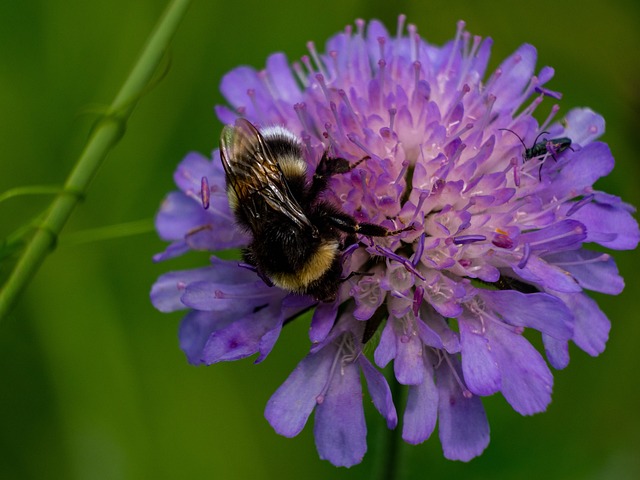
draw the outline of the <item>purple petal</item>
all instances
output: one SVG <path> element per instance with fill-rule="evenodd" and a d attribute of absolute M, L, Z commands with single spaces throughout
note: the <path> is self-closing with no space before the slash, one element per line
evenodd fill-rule
<path fill-rule="evenodd" d="M 624 288 L 624 279 L 618 274 L 618 269 L 614 260 L 610 255 L 599 252 L 581 249 L 545 256 L 545 261 L 559 266 L 569 272 L 578 282 L 581 287 L 587 289 L 613 295 L 621 293 Z"/>
<path fill-rule="evenodd" d="M 440 349 L 444 349 L 444 344 L 443 340 L 439 334 L 419 318 L 416 318 L 416 321 L 418 329 L 418 334 L 421 341 L 427 346 Z"/>
<path fill-rule="evenodd" d="M 190 249 L 186 242 L 181 240 L 176 242 L 171 243 L 165 250 L 166 251 L 153 255 L 153 261 L 156 262 L 166 261 L 166 260 L 180 256 L 184 254 L 190 250 Z"/>
<path fill-rule="evenodd" d="M 276 53 L 269 56 L 266 63 L 266 69 L 269 80 L 269 84 L 277 99 L 292 105 L 299 102 L 303 99 L 299 86 L 293 75 L 286 56 L 282 53 Z"/>
<path fill-rule="evenodd" d="M 231 311 L 239 315 L 267 304 L 282 291 L 268 287 L 259 279 L 244 283 L 231 284 L 227 283 L 205 281 L 193 282 L 187 285 L 181 298 L 182 303 L 191 308 L 206 311 Z"/>
<path fill-rule="evenodd" d="M 524 294 L 515 290 L 495 291 L 486 290 L 480 294 L 488 306 L 503 318 L 510 325 L 533 328 L 552 337 L 562 340 L 569 340 L 573 333 L 573 314 L 559 298 L 545 293 Z"/>
<path fill-rule="evenodd" d="M 605 130 L 605 123 L 603 117 L 597 114 L 588 108 L 577 108 L 570 111 L 566 116 L 564 122 L 565 126 L 564 135 L 572 139 L 573 142 L 579 145 L 586 145 L 592 142 L 603 134 Z"/>
<path fill-rule="evenodd" d="M 433 368 L 428 360 L 422 363 L 425 370 L 423 377 L 423 382 L 418 385 L 413 385 L 409 386 L 407 401 L 403 417 L 403 424 L 402 437 L 407 443 L 414 444 L 418 444 L 429 438 L 435 428 L 438 410 L 438 391 L 435 384 Z"/>
<path fill-rule="evenodd" d="M 504 109 L 512 109 L 515 103 L 521 96 L 533 74 L 537 55 L 536 50 L 532 45 L 526 44 L 522 46 L 502 63 L 499 68 L 503 74 L 493 84 L 489 93 L 492 93 L 497 96 L 494 108 L 497 111 Z"/>
<path fill-rule="evenodd" d="M 204 346 L 202 354 L 202 361 L 208 365 L 223 361 L 230 361 L 245 358 L 258 352 L 261 352 L 261 360 L 269 352 L 260 350 L 263 345 L 263 338 L 274 330 L 279 333 L 284 319 L 279 304 L 275 306 L 264 308 L 254 313 L 250 313 L 223 328 L 212 333 Z M 269 344 L 273 345 L 273 340 L 271 336 Z"/>
<path fill-rule="evenodd" d="M 162 312 L 170 312 L 186 308 L 186 305 L 180 300 L 187 285 L 193 282 L 197 282 L 210 279 L 215 273 L 215 267 L 205 267 L 196 269 L 170 272 L 159 277 L 152 287 L 150 295 L 151 301 L 155 308 Z"/>
<path fill-rule="evenodd" d="M 242 107 L 246 108 L 246 116 L 253 119 L 257 116 L 247 92 L 251 89 L 259 95 L 264 95 L 265 93 L 263 84 L 258 77 L 256 70 L 251 67 L 246 66 L 242 66 L 236 68 L 228 73 L 221 79 L 220 90 L 223 95 L 236 109 Z"/>
<path fill-rule="evenodd" d="M 164 240 L 171 240 L 182 239 L 186 233 L 203 225 L 206 221 L 207 213 L 197 201 L 181 192 L 170 192 L 164 200 L 156 217 L 156 228 L 160 237 Z"/>
<path fill-rule="evenodd" d="M 189 362 L 193 365 L 197 365 L 202 364 L 202 352 L 205 345 L 212 332 L 222 329 L 235 320 L 235 316 L 231 315 L 222 315 L 208 312 L 190 311 L 181 322 L 178 335 L 180 347 L 186 355 Z"/>
<path fill-rule="evenodd" d="M 315 416 L 314 429 L 316 444 L 320 458 L 327 460 L 336 466 L 342 466 L 349 467 L 361 462 L 367 450 L 366 437 L 366 426 L 362 401 L 362 392 L 359 368 L 355 363 L 349 363 L 335 370 L 327 392 L 322 402 L 317 407 Z"/>
<path fill-rule="evenodd" d="M 607 204 L 591 202 L 580 209 L 571 217 L 582 222 L 587 226 L 587 242 L 596 242 L 608 248 L 616 250 L 631 250 L 636 248 L 640 237 L 640 233 L 637 221 L 632 216 L 625 208 L 615 206 Z"/>
<path fill-rule="evenodd" d="M 564 163 L 558 175 L 554 178 L 553 182 L 548 188 L 548 194 L 552 196 L 562 196 L 567 195 L 571 192 L 581 192 L 585 189 L 589 188 L 600 178 L 609 174 L 614 166 L 614 160 L 609 148 L 606 144 L 599 142 L 590 144 L 571 154 L 571 161 Z"/>
<path fill-rule="evenodd" d="M 439 427 L 439 435 L 445 457 L 451 460 L 468 461 L 482 453 L 489 443 L 489 426 L 483 406 L 479 397 L 474 395 L 469 398 L 465 396 L 448 363 L 444 360 L 436 370 L 436 382 L 439 398 L 438 405 Z M 459 367 L 456 368 L 460 376 Z"/>
<path fill-rule="evenodd" d="M 529 415 L 544 411 L 551 400 L 553 377 L 540 353 L 523 337 L 504 327 L 493 325 L 487 330 L 487 334 L 493 347 L 492 351 L 498 361 L 502 376 L 502 394 L 515 410 L 523 415 Z"/>
<path fill-rule="evenodd" d="M 562 294 L 561 298 L 574 314 L 575 318 L 575 323 L 573 340 L 575 344 L 591 356 L 596 356 L 604 351 L 608 338 L 611 325 L 608 319 L 598 306 L 596 302 L 584 294 Z"/>
<path fill-rule="evenodd" d="M 522 234 L 520 238 L 521 244 L 530 244 L 532 251 L 540 250 L 553 251 L 579 246 L 587 237 L 585 225 L 575 220 L 563 220 L 552 225 L 533 232 Z"/>
<path fill-rule="evenodd" d="M 374 353 L 374 359 L 377 366 L 383 368 L 393 359 L 396 357 L 396 336 L 393 327 L 394 318 L 389 318 L 383 330 L 377 347 Z"/>
<path fill-rule="evenodd" d="M 422 314 L 425 316 L 425 324 L 428 324 L 431 329 L 438 335 L 442 342 L 445 351 L 452 354 L 460 352 L 461 349 L 460 342 L 458 335 L 453 331 L 451 329 L 443 317 L 436 313 L 428 310 Z M 428 340 L 422 337 L 422 331 L 419 329 L 420 334 L 422 339 L 425 344 L 429 345 Z"/>
<path fill-rule="evenodd" d="M 338 304 L 334 302 L 335 303 L 320 303 L 316 308 L 313 315 L 309 332 L 310 342 L 317 343 L 321 342 L 326 339 L 326 338 L 334 324 L 337 316 Z"/>
<path fill-rule="evenodd" d="M 394 373 L 399 383 L 406 385 L 417 385 L 423 382 L 424 369 L 423 364 L 423 345 L 420 339 L 417 335 L 399 335 L 396 331 L 396 344 L 397 354 L 394 363 Z"/>
<path fill-rule="evenodd" d="M 386 420 L 388 429 L 392 429 L 396 428 L 398 418 L 389 386 L 385 378 L 369 361 L 365 355 L 358 355 L 358 361 L 359 365 L 362 370 L 366 380 L 368 389 L 375 407 Z"/>
<path fill-rule="evenodd" d="M 481 330 L 481 326 L 479 320 L 462 317 L 459 322 L 459 327 L 462 346 L 462 367 L 465 383 L 470 391 L 478 395 L 486 396 L 494 393 L 500 390 L 501 384 L 501 376 L 499 367 L 492 353 L 492 345 Z"/>
<path fill-rule="evenodd" d="M 181 190 L 188 195 L 195 195 L 200 189 L 201 178 L 206 177 L 212 181 L 210 186 L 216 191 L 220 192 L 226 196 L 224 182 L 224 174 L 218 153 L 217 158 L 217 162 L 213 162 L 201 154 L 196 152 L 189 152 L 178 166 L 174 174 L 174 181 Z"/>
<path fill-rule="evenodd" d="M 318 397 L 326 386 L 330 372 L 337 350 L 336 346 L 329 346 L 313 354 L 307 355 L 296 367 L 287 379 L 278 389 L 267 403 L 264 416 L 277 433 L 286 437 L 293 437 L 302 431 L 310 414 L 316 406 Z"/>
<path fill-rule="evenodd" d="M 211 197 L 209 210 L 205 210 L 199 201 L 180 192 L 171 192 L 163 202 L 155 220 L 157 230 L 161 238 L 165 240 L 185 240 L 191 249 L 204 250 L 218 250 L 242 246 L 247 243 L 247 235 L 238 228 L 230 212 L 226 197 Z"/>
<path fill-rule="evenodd" d="M 526 281 L 544 286 L 555 291 L 568 293 L 579 292 L 582 290 L 576 280 L 564 270 L 554 265 L 552 265 L 537 257 L 531 256 L 523 269 L 514 265 L 514 271 Z"/>
<path fill-rule="evenodd" d="M 555 369 L 563 369 L 568 365 L 570 358 L 569 359 L 568 343 L 567 341 L 559 340 L 543 334 L 542 337 L 548 361 Z"/>

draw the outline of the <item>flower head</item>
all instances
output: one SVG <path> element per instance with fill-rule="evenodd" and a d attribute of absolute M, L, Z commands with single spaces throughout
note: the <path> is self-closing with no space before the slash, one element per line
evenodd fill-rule
<path fill-rule="evenodd" d="M 328 40 L 324 54 L 309 43 L 309 54 L 291 66 L 283 54 L 269 56 L 265 70 L 239 66 L 224 77 L 220 88 L 231 105 L 215 108 L 221 121 L 230 125 L 242 116 L 260 129 L 279 124 L 300 138 L 310 176 L 324 154 L 355 162 L 366 157 L 356 168 L 332 177 L 323 199 L 357 221 L 377 224 L 399 233 L 383 237 L 363 237 L 340 254 L 344 280 L 333 303 L 325 303 L 275 287 L 254 266 L 212 258 L 212 266 L 163 275 L 152 289 L 152 302 L 162 311 L 190 308 L 180 328 L 180 342 L 190 362 L 209 364 L 259 354 L 257 362 L 270 353 L 285 322 L 316 306 L 310 327 L 311 350 L 267 404 L 266 417 L 277 432 L 290 437 L 300 432 L 314 408 L 316 441 L 320 456 L 336 465 L 349 466 L 360 462 L 367 448 L 360 371 L 364 375 L 371 398 L 391 429 L 397 426 L 397 414 L 387 381 L 363 352 L 365 343 L 380 369 L 393 361 L 395 380 L 408 387 L 408 400 L 402 416 L 402 436 L 407 443 L 423 443 L 434 430 L 437 418 L 445 457 L 466 461 L 480 454 L 489 442 L 489 428 L 480 397 L 500 392 L 516 411 L 526 416 L 547 409 L 554 379 L 544 358 L 521 333 L 528 328 L 541 332 L 547 360 L 555 369 L 567 366 L 569 340 L 592 356 L 604 351 L 610 322 L 584 290 L 618 295 L 624 286 L 611 255 L 585 248 L 590 242 L 614 250 L 635 249 L 640 234 L 631 207 L 616 197 L 593 189 L 594 182 L 611 171 L 614 161 L 607 145 L 596 140 L 604 131 L 604 119 L 587 108 L 575 109 L 556 121 L 557 104 L 540 124 L 533 115 L 544 101 L 560 99 L 560 94 L 544 87 L 554 74 L 550 66 L 535 72 L 536 49 L 525 44 L 487 76 L 491 40 L 469 35 L 460 21 L 454 40 L 441 47 L 426 43 L 401 15 L 396 35 L 390 35 L 379 21 L 360 22 Z M 244 247 L 252 240 L 249 232 L 236 227 L 226 194 L 224 174 L 217 149 L 211 161 L 197 154 L 187 155 L 174 176 L 180 191 L 169 194 L 156 218 L 159 235 L 173 242 L 158 261 L 193 250 L 214 250 Z"/>

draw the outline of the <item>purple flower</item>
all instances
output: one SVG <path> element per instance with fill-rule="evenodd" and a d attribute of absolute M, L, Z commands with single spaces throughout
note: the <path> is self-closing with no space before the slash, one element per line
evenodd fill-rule
<path fill-rule="evenodd" d="M 350 172 L 333 176 L 324 198 L 358 221 L 380 224 L 392 230 L 413 224 L 413 228 L 389 237 L 363 237 L 343 254 L 343 280 L 335 302 L 324 303 L 271 286 L 268 278 L 249 266 L 212 257 L 212 266 L 162 275 L 151 291 L 153 304 L 162 311 L 189 309 L 180 329 L 180 344 L 192 364 L 209 364 L 258 354 L 259 362 L 271 351 L 284 324 L 315 305 L 310 331 L 311 350 L 267 404 L 266 418 L 280 435 L 297 436 L 315 409 L 314 429 L 319 455 L 336 465 L 349 466 L 360 462 L 366 451 L 366 426 L 362 401 L 362 372 L 372 401 L 392 429 L 398 420 L 387 381 L 367 356 L 368 351 L 379 369 L 392 362 L 395 380 L 409 389 L 401 423 L 403 440 L 415 444 L 427 440 L 437 424 L 445 458 L 467 461 L 480 454 L 489 443 L 489 428 L 480 397 L 500 392 L 516 411 L 526 416 L 545 410 L 551 399 L 553 377 L 548 365 L 562 369 L 569 363 L 569 340 L 594 357 L 603 351 L 611 324 L 585 290 L 619 295 L 624 285 L 611 255 L 586 248 L 591 243 L 614 250 L 635 249 L 640 236 L 633 208 L 614 196 L 593 189 L 594 182 L 610 172 L 615 162 L 607 145 L 596 140 L 604 131 L 604 119 L 587 108 L 574 109 L 557 121 L 557 104 L 540 124 L 533 115 L 540 103 L 561 97 L 545 86 L 554 73 L 548 66 L 535 73 L 536 49 L 524 44 L 491 74 L 486 73 L 492 40 L 469 35 L 460 21 L 454 40 L 441 47 L 426 43 L 401 15 L 396 35 L 390 35 L 379 21 L 361 22 L 328 40 L 324 54 L 309 43 L 309 55 L 290 65 L 283 53 L 270 56 L 263 71 L 241 66 L 225 75 L 220 88 L 231 106 L 216 106 L 219 119 L 229 125 L 242 116 L 259 128 L 280 124 L 300 138 L 311 174 L 324 153 L 354 162 L 370 156 Z M 235 224 L 226 196 L 224 174 L 217 149 L 211 160 L 189 153 L 174 175 L 180 192 L 169 193 L 157 217 L 160 236 L 173 242 L 157 261 L 193 250 L 219 250 L 246 246 L 251 238 Z M 526 328 L 541 332 L 547 362 L 522 334 Z M 528 151 L 541 133 L 542 147 Z"/>

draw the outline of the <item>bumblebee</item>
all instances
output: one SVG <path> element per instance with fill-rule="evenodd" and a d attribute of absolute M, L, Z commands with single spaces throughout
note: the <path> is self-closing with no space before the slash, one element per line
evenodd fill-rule
<path fill-rule="evenodd" d="M 342 279 L 341 255 L 346 243 L 357 243 L 356 234 L 378 237 L 394 235 L 408 229 L 391 231 L 380 225 L 358 221 L 321 198 L 332 175 L 348 172 L 366 158 L 351 164 L 346 159 L 330 157 L 325 151 L 311 179 L 307 178 L 307 164 L 303 156 L 302 144 L 296 135 L 284 127 L 270 126 L 258 130 L 251 122 L 241 118 L 232 125 L 225 126 L 221 133 L 220 154 L 226 177 L 226 186 L 229 203 L 239 225 L 251 234 L 252 240 L 243 251 L 243 258 L 265 281 L 288 291 L 310 295 L 321 301 L 334 301 Z"/>

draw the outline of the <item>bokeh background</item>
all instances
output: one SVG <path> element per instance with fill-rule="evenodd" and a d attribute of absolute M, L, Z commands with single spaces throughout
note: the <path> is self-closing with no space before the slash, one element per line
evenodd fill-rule
<path fill-rule="evenodd" d="M 363 464 L 348 470 L 335 468 L 317 458 L 310 424 L 295 440 L 276 436 L 263 417 L 264 404 L 309 348 L 305 321 L 288 326 L 271 356 L 257 367 L 250 359 L 206 368 L 189 367 L 176 342 L 181 313 L 166 315 L 154 310 L 148 300 L 149 287 L 162 272 L 204 264 L 207 256 L 195 254 L 163 264 L 152 264 L 151 256 L 165 247 L 149 227 L 145 233 L 108 239 L 92 233 L 95 228 L 152 219 L 164 195 L 173 188 L 172 171 L 191 149 L 207 154 L 217 146 L 220 127 L 211 107 L 223 101 L 217 89 L 222 74 L 241 63 L 261 67 L 270 52 L 285 51 L 293 60 L 305 53 L 305 41 L 314 40 L 319 45 L 356 18 L 380 18 L 394 31 L 398 13 L 405 13 L 429 42 L 441 44 L 454 36 L 456 20 L 465 19 L 471 33 L 494 37 L 492 68 L 525 41 L 538 47 L 539 66 L 552 65 L 557 73 L 549 87 L 564 92 L 562 111 L 586 105 L 603 114 L 608 124 L 605 136 L 618 162 L 615 171 L 597 186 L 639 206 L 640 10 L 635 0 L 514 2 L 508 1 L 417 1 L 327 0 L 305 3 L 298 0 L 225 2 L 194 1 L 172 44 L 168 75 L 142 99 L 120 144 L 114 149 L 60 238 L 58 248 L 47 260 L 10 315 L 0 325 L 0 479 L 174 479 L 370 478 L 380 459 L 381 418 L 369 408 L 369 452 Z M 19 185 L 61 184 L 78 156 L 100 108 L 109 104 L 130 70 L 166 3 L 159 0 L 13 0 L 0 1 L 0 192 Z M 628 287 L 620 297 L 597 296 L 613 324 L 607 352 L 595 359 L 572 347 L 570 367 L 557 373 L 553 401 L 545 414 L 520 418 L 499 395 L 484 400 L 490 421 L 492 440 L 484 455 L 467 464 L 443 460 L 437 434 L 421 446 L 402 446 L 401 478 L 476 479 L 640 479 L 640 395 L 638 367 L 640 268 L 637 251 L 615 254 Z M 28 221 L 48 204 L 49 197 L 21 197 L 0 204 L 0 239 Z M 11 265 L 0 266 L 3 278 Z"/>

